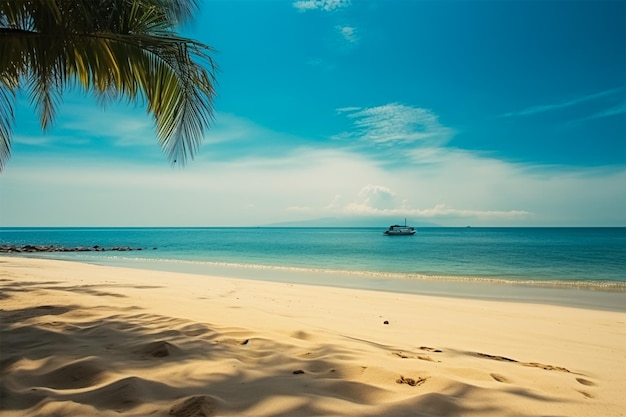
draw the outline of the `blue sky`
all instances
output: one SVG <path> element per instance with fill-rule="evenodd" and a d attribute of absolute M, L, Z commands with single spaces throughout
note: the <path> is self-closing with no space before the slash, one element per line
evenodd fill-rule
<path fill-rule="evenodd" d="M 26 98 L 19 99 L 12 157 L 0 178 L 0 226 L 259 226 L 284 222 L 301 225 L 382 225 L 405 220 L 414 225 L 472 226 L 626 226 L 626 1 L 545 1 L 249 0 L 203 1 L 196 22 L 183 32 L 213 47 L 219 67 L 214 127 L 207 134 L 197 157 L 183 168 L 172 168 L 157 145 L 152 122 L 143 108 L 121 104 L 102 108 L 79 91 L 65 95 L 53 128 L 43 134 Z"/>

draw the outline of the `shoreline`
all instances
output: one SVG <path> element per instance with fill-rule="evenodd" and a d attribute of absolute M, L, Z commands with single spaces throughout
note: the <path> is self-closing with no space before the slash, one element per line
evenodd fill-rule
<path fill-rule="evenodd" d="M 626 313 L 541 304 L 456 298 L 210 276 L 116 267 L 36 258 L 0 257 L 0 284 L 2 288 L 0 416 L 36 415 L 165 416 L 364 416 L 465 416 L 622 415 L 625 406 Z"/>
<path fill-rule="evenodd" d="M 500 301 L 522 303 L 535 303 L 613 311 L 626 312 L 626 282 L 610 281 L 559 281 L 498 279 L 494 278 L 415 275 L 381 272 L 351 271 L 260 265 L 238 264 L 223 262 L 205 262 L 190 260 L 135 258 L 120 257 L 112 258 L 71 259 L 54 253 L 49 256 L 29 255 L 25 258 L 58 260 L 106 266 L 199 275 L 208 277 L 219 276 L 260 281 L 277 282 L 399 293 L 491 301 Z M 19 257 L 19 255 L 3 255 L 7 257 Z"/>
<path fill-rule="evenodd" d="M 626 312 L 626 283 L 612 282 L 606 287 L 604 282 L 520 281 L 499 279 L 417 275 L 412 276 L 392 273 L 373 273 L 361 271 L 347 271 L 268 266 L 231 264 L 225 263 L 198 263 L 194 261 L 175 261 L 167 260 L 156 262 L 124 262 L 118 260 L 110 265 L 179 273 L 189 273 L 205 276 L 217 275 L 226 277 L 317 286 L 443 297 L 452 298 L 523 303 L 533 303 L 614 311 Z M 97 261 L 97 265 L 107 265 Z M 184 264 L 188 268 L 181 268 Z"/>

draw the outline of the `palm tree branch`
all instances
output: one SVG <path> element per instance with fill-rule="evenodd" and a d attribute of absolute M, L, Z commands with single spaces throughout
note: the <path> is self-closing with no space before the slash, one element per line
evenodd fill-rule
<path fill-rule="evenodd" d="M 195 155 L 205 131 L 209 127 L 213 117 L 212 98 L 215 94 L 215 76 L 216 66 L 208 54 L 209 48 L 202 44 L 178 37 L 139 36 L 131 39 L 128 35 L 90 34 L 85 41 L 97 43 L 98 47 L 75 48 L 82 51 L 103 51 L 103 56 L 87 56 L 78 54 L 67 61 L 78 64 L 67 71 L 74 75 L 83 87 L 101 97 L 125 97 L 129 100 L 146 99 L 148 112 L 153 116 L 156 124 L 159 141 L 170 161 L 184 165 L 187 157 Z M 106 65 L 99 65 L 103 60 Z"/>
<path fill-rule="evenodd" d="M 43 129 L 52 122 L 63 90 L 70 86 L 79 85 L 91 92 L 100 100 L 125 98 L 130 101 L 146 100 L 148 113 L 155 119 L 157 136 L 164 151 L 172 162 L 182 163 L 196 152 L 204 133 L 212 120 L 216 65 L 210 56 L 212 49 L 202 43 L 176 35 L 173 31 L 173 25 L 189 20 L 197 5 L 195 0 L 102 0 L 98 3 L 88 0 L 33 0 L 25 2 L 0 2 L 0 80 L 12 95 L 19 86 L 19 80 L 24 80 L 33 105 L 37 108 Z M 3 150 L 9 147 L 12 107 L 7 104 L 11 95 L 5 94 L 1 97 L 3 106 L 1 116 L 0 172 L 3 166 Z"/>

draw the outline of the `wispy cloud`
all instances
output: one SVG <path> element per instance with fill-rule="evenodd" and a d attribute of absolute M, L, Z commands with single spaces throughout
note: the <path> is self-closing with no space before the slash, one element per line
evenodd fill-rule
<path fill-rule="evenodd" d="M 596 93 L 579 97 L 553 104 L 549 104 L 533 106 L 519 111 L 509 112 L 500 116 L 503 117 L 527 116 L 557 110 L 574 106 L 583 103 L 614 95 L 621 92 L 623 93 L 623 88 L 615 88 Z"/>
<path fill-rule="evenodd" d="M 345 107 L 336 109 L 337 112 L 340 113 L 349 113 L 359 111 L 363 108 L 360 107 L 352 106 L 348 107 Z"/>
<path fill-rule="evenodd" d="M 293 2 L 293 6 L 301 12 L 304 12 L 312 10 L 320 10 L 328 12 L 347 7 L 351 4 L 350 0 L 301 0 Z"/>
<path fill-rule="evenodd" d="M 335 137 L 337 139 L 357 139 L 371 143 L 378 144 L 421 143 L 422 145 L 438 143 L 444 143 L 450 139 L 455 131 L 439 123 L 438 116 L 428 109 L 403 105 L 396 103 L 386 104 L 386 105 L 368 108 L 361 108 L 349 107 L 338 109 L 338 113 L 343 114 L 354 120 L 355 132 L 345 132 Z"/>
<path fill-rule="evenodd" d="M 620 104 L 600 111 L 588 117 L 587 119 L 595 119 L 614 116 L 626 113 L 626 100 Z"/>
<path fill-rule="evenodd" d="M 357 44 L 359 40 L 359 38 L 357 34 L 357 30 L 355 27 L 349 26 L 336 26 L 337 30 L 346 41 L 352 44 Z"/>
<path fill-rule="evenodd" d="M 16 159 L 0 180 L 0 193 L 3 197 L 3 221 L 5 225 L 18 224 L 65 225 L 68 221 L 67 213 L 70 206 L 75 214 L 71 220 L 73 225 L 252 225 L 330 217 L 345 218 L 407 218 L 412 222 L 426 221 L 444 225 L 624 225 L 626 204 L 626 170 L 527 166 L 447 148 L 438 153 L 430 165 L 405 164 L 389 169 L 360 153 L 334 148 L 312 148 L 296 148 L 288 153 L 269 156 L 253 155 L 233 160 L 196 160 L 184 170 L 171 170 L 166 163 L 140 167 L 133 162 L 111 164 L 97 156 L 75 159 L 70 156 L 39 154 Z M 111 199 L 126 202 L 121 206 L 110 205 Z M 46 211 L 39 210 L 45 200 Z"/>

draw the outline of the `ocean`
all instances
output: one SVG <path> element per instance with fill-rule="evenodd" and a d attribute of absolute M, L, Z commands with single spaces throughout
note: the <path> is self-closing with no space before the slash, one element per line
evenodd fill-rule
<path fill-rule="evenodd" d="M 626 228 L 491 228 L 475 227 L 459 228 L 429 227 L 419 228 L 414 236 L 384 236 L 384 228 L 212 228 L 0 228 L 0 245 L 52 245 L 68 247 L 132 247 L 134 251 L 72 252 L 36 253 L 27 256 L 79 261 L 98 264 L 299 283 L 404 292 L 560 303 L 585 306 L 590 303 L 611 304 L 626 309 Z M 603 301 L 596 300 L 598 293 L 604 293 Z"/>

